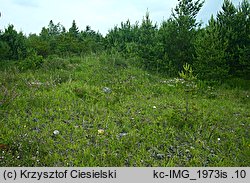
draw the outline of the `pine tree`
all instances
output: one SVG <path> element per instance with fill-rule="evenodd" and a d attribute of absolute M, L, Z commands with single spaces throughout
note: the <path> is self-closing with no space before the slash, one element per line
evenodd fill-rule
<path fill-rule="evenodd" d="M 63 29 L 63 26 L 59 23 L 55 25 L 51 19 L 48 26 L 48 34 L 53 37 L 60 35 Z"/>
<path fill-rule="evenodd" d="M 190 0 L 177 0 L 179 1 L 179 3 L 172 13 L 172 16 L 170 20 L 171 24 L 171 27 L 169 37 L 170 35 L 169 40 L 166 46 L 167 46 L 167 50 L 169 58 L 173 61 L 173 63 L 179 71 L 181 70 L 184 63 L 187 63 L 192 64 L 194 50 L 194 46 L 193 41 L 195 40 L 197 29 L 199 28 L 200 24 L 196 22 L 196 17 L 198 13 L 203 5 L 204 1 L 198 0 L 194 1 Z"/>
<path fill-rule="evenodd" d="M 149 13 L 150 12 L 146 12 L 146 15 L 144 19 L 143 17 L 142 23 L 139 29 L 139 39 L 137 45 L 138 43 L 138 55 L 143 59 L 144 65 L 146 68 L 152 70 L 157 69 L 157 62 L 156 58 L 157 52 L 156 48 L 157 42 L 156 38 L 157 26 L 153 24 L 154 23 L 150 20 Z"/>
<path fill-rule="evenodd" d="M 232 2 L 228 0 L 224 0 L 223 7 L 222 5 L 222 10 L 218 13 L 217 18 L 218 23 L 220 27 L 220 37 L 223 41 L 228 43 L 226 51 L 226 58 L 230 67 L 230 75 L 238 77 L 239 76 L 244 76 L 248 72 L 249 64 L 249 59 L 246 60 L 246 56 L 243 55 L 249 55 L 250 37 L 250 22 L 249 18 L 250 14 L 250 6 L 249 1 L 245 0 L 240 4 L 238 8 L 235 7 Z"/>
<path fill-rule="evenodd" d="M 195 42 L 195 51 L 197 56 L 195 60 L 194 61 L 193 65 L 197 74 L 198 74 L 198 78 L 206 80 L 209 80 L 220 81 L 228 77 L 228 74 L 229 68 L 227 64 L 226 56 L 226 52 L 227 44 L 221 40 L 220 36 L 219 35 L 219 28 L 216 21 L 212 16 L 209 22 L 209 24 L 205 29 L 201 31 Z"/>
<path fill-rule="evenodd" d="M 70 27 L 69 32 L 70 36 L 75 37 L 73 38 L 78 38 L 79 32 L 79 30 L 76 24 L 75 20 L 73 20 L 71 28 Z"/>
<path fill-rule="evenodd" d="M 25 58 L 27 55 L 27 53 L 26 38 L 22 32 L 19 32 L 19 33 L 15 30 L 13 25 L 9 25 L 1 36 L 1 41 L 6 42 L 1 44 L 3 45 L 6 49 L 8 49 L 8 56 L 6 55 L 4 55 L 8 57 L 7 59 L 10 59 L 17 60 Z"/>
<path fill-rule="evenodd" d="M 237 36 L 235 46 L 235 50 L 238 55 L 237 57 L 238 59 L 238 67 L 236 68 L 237 72 L 236 70 L 238 76 L 246 78 L 246 79 L 250 79 L 250 30 L 250 4 L 248 0 L 243 0 L 239 7 L 238 6 L 238 11 L 236 15 L 236 22 L 234 26 L 236 33 Z"/>

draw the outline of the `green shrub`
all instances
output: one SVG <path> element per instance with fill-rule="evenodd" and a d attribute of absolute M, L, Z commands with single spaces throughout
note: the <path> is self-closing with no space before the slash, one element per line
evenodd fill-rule
<path fill-rule="evenodd" d="M 22 61 L 19 62 L 19 69 L 23 71 L 26 70 L 32 69 L 36 69 L 41 68 L 42 64 L 43 66 L 44 61 L 43 57 L 38 55 L 35 53 L 33 54 Z"/>
<path fill-rule="evenodd" d="M 6 42 L 0 41 L 0 59 L 7 59 L 9 54 L 10 54 L 9 51 L 10 53 L 10 48 L 8 44 Z"/>
<path fill-rule="evenodd" d="M 179 71 L 179 76 L 184 80 L 183 85 L 183 86 L 185 93 L 185 100 L 186 104 L 185 111 L 185 121 L 189 120 L 188 119 L 189 110 L 190 102 L 190 98 L 193 93 L 195 90 L 197 86 L 196 83 L 196 76 L 193 75 L 193 71 L 191 66 L 190 65 L 186 63 L 187 64 L 183 65 L 183 69 L 180 73 Z"/>
<path fill-rule="evenodd" d="M 47 58 L 43 65 L 43 68 L 47 70 L 60 70 L 60 69 L 64 70 L 69 68 L 70 61 L 69 61 L 66 59 L 60 58 L 56 56 L 51 57 Z"/>

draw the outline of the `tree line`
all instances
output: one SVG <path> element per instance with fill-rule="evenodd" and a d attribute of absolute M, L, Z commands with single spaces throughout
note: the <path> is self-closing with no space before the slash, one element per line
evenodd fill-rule
<path fill-rule="evenodd" d="M 240 77 L 246 79 L 250 79 L 250 11 L 250 5 L 248 0 L 243 0 L 237 7 L 229 0 L 224 0 L 222 8 L 216 15 L 211 17 L 207 25 L 202 26 L 202 23 L 197 21 L 197 15 L 205 2 L 201 0 L 178 0 L 178 5 L 173 9 L 170 17 L 159 25 L 153 23 L 148 11 L 140 23 L 131 24 L 129 20 L 118 25 L 109 30 L 108 34 L 104 36 L 87 26 L 85 30 L 80 31 L 74 20 L 68 31 L 64 26 L 59 23 L 55 24 L 51 19 L 48 26 L 43 28 L 39 34 L 31 34 L 27 36 L 21 32 L 17 32 L 12 24 L 0 32 L 0 60 L 17 60 L 21 62 L 25 60 L 39 64 L 42 60 L 54 55 L 62 57 L 68 57 L 74 55 L 78 55 L 83 56 L 92 53 L 99 53 L 104 51 L 109 53 L 118 52 L 125 58 L 135 58 L 136 62 L 146 69 L 159 72 L 164 73 L 170 76 L 176 76 L 181 69 L 183 65 L 187 63 L 193 67 L 195 73 L 200 79 L 207 80 L 218 80 L 222 81 L 231 77 Z"/>

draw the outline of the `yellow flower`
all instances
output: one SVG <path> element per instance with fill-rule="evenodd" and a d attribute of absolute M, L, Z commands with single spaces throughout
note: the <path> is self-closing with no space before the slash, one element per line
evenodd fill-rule
<path fill-rule="evenodd" d="M 105 131 L 103 129 L 99 129 L 98 132 L 98 134 L 104 134 Z"/>

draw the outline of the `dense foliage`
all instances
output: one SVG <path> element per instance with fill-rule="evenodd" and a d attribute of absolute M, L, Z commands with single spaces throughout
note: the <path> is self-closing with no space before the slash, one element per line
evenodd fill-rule
<path fill-rule="evenodd" d="M 138 65 L 146 69 L 163 73 L 172 76 L 176 76 L 186 62 L 192 66 L 199 79 L 217 81 L 222 81 L 234 77 L 240 77 L 245 79 L 249 79 L 250 73 L 250 64 L 249 60 L 250 52 L 250 6 L 249 1 L 243 0 L 237 8 L 228 0 L 224 0 L 222 8 L 215 18 L 212 16 L 208 25 L 202 27 L 201 23 L 197 22 L 196 17 L 204 2 L 200 0 L 178 0 L 179 4 L 173 9 L 172 14 L 168 20 L 162 22 L 159 26 L 153 23 L 148 12 L 146 14 L 141 23 L 137 22 L 133 25 L 128 20 L 109 30 L 108 34 L 104 37 L 98 32 L 93 31 L 89 25 L 84 31 L 80 31 L 74 20 L 71 27 L 67 31 L 61 23 L 56 24 L 51 20 L 48 27 L 43 27 L 39 35 L 31 34 L 27 36 L 22 33 L 15 30 L 13 25 L 9 25 L 5 30 L 0 32 L 0 59 L 5 60 L 20 60 L 20 62 L 26 61 L 26 63 L 22 63 L 22 68 L 37 67 L 41 63 L 43 59 L 55 54 L 60 57 L 66 57 L 74 55 L 85 56 L 90 53 L 97 53 L 105 51 L 111 53 L 118 52 L 126 58 L 135 58 Z M 26 66 L 23 66 L 27 63 L 31 63 Z"/>

